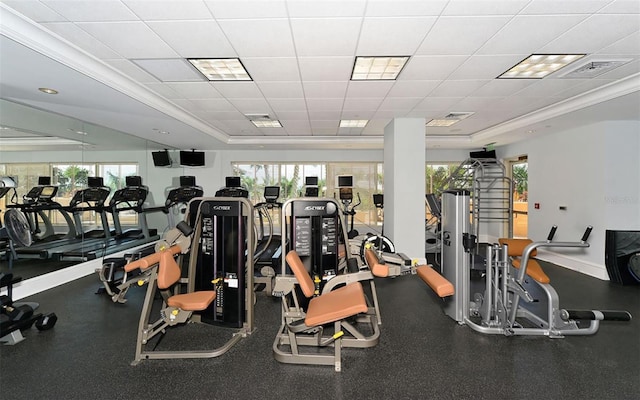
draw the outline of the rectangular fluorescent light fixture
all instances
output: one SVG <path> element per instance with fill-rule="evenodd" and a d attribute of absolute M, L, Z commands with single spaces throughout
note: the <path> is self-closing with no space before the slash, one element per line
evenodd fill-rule
<path fill-rule="evenodd" d="M 405 65 L 410 56 L 383 57 L 361 57 L 356 57 L 352 73 L 351 80 L 395 80 Z"/>
<path fill-rule="evenodd" d="M 238 58 L 221 58 L 219 59 L 188 59 L 188 61 L 210 81 L 252 81 L 252 79 Z"/>
<path fill-rule="evenodd" d="M 585 56 L 585 54 L 533 54 L 522 61 L 498 77 L 501 79 L 541 79 L 550 74 L 568 65 Z"/>
<path fill-rule="evenodd" d="M 256 127 L 261 128 L 281 128 L 282 126 L 279 120 L 251 120 L 251 121 Z"/>
<path fill-rule="evenodd" d="M 368 122 L 368 120 L 341 120 L 339 126 L 343 128 L 361 128 L 365 127 Z"/>

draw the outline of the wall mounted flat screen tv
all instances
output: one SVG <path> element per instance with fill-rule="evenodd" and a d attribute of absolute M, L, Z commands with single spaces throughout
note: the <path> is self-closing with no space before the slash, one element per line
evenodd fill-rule
<path fill-rule="evenodd" d="M 38 179 L 38 185 L 42 186 L 51 185 L 51 177 L 47 176 L 39 176 Z"/>
<path fill-rule="evenodd" d="M 180 151 L 179 153 L 180 165 L 185 166 L 205 166 L 205 153 L 197 151 Z"/>
<path fill-rule="evenodd" d="M 168 151 L 166 150 L 162 150 L 164 151 L 160 151 L 152 152 L 152 155 L 154 166 L 159 167 L 164 167 L 171 166 L 172 162 Z"/>

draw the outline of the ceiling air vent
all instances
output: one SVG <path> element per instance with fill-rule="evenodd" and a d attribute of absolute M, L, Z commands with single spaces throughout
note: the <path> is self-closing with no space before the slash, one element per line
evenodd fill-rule
<path fill-rule="evenodd" d="M 601 75 L 629 62 L 631 59 L 617 59 L 615 60 L 594 60 L 581 65 L 561 75 L 562 78 L 570 78 L 579 79 L 592 78 Z"/>

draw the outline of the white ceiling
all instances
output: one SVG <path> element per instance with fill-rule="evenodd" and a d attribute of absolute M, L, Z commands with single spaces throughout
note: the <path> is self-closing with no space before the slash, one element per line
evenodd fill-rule
<path fill-rule="evenodd" d="M 159 147 L 210 149 L 260 147 L 296 148 L 323 147 L 381 148 L 384 128 L 395 117 L 441 118 L 452 112 L 474 112 L 472 116 L 450 127 L 426 128 L 426 147 L 480 147 L 488 143 L 506 144 L 529 136 L 529 131 L 563 129 L 595 120 L 620 119 L 640 120 L 640 0 L 496 0 L 404 1 L 352 0 L 334 1 L 282 0 L 243 1 L 197 0 L 128 1 L 2 0 L 0 7 L 0 98 L 62 115 L 153 141 Z M 575 66 L 593 61 L 624 60 L 626 64 L 594 78 L 563 78 L 568 67 L 543 79 L 507 80 L 495 78 L 526 57 L 538 53 L 587 53 Z M 349 81 L 355 56 L 411 56 L 397 81 Z M 209 82 L 198 76 L 184 58 L 239 57 L 253 79 L 249 82 Z M 255 128 L 244 114 L 267 114 L 283 123 L 283 128 Z M 366 128 L 339 128 L 339 119 L 369 119 Z M 61 92 L 54 96 L 37 92 L 37 87 L 51 87 Z"/>

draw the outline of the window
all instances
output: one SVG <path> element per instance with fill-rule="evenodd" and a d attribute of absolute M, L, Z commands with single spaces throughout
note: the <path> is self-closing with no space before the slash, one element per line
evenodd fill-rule
<path fill-rule="evenodd" d="M 126 164 L 74 164 L 70 163 L 62 164 L 39 163 L 29 164 L 16 163 L 14 164 L 0 164 L 0 175 L 16 177 L 18 184 L 17 190 L 18 196 L 18 202 L 22 202 L 22 197 L 34 186 L 38 185 L 38 177 L 43 176 L 51 177 L 52 184 L 58 186 L 58 190 L 55 200 L 63 206 L 68 206 L 73 195 L 77 190 L 86 188 L 88 183 L 88 177 L 103 176 L 105 185 L 111 188 L 112 193 L 125 185 L 125 176 L 138 175 L 138 165 L 130 163 Z M 83 224 L 91 225 L 100 223 L 100 217 L 94 212 L 84 212 L 82 217 Z M 49 217 L 54 226 L 67 225 L 63 217 L 57 212 L 49 212 Z M 123 224 L 137 224 L 137 214 L 125 215 L 121 215 Z M 7 199 L 3 198 L 0 202 L 0 207 L 4 208 Z"/>
<path fill-rule="evenodd" d="M 279 201 L 283 202 L 292 198 L 301 197 L 306 177 L 317 177 L 320 196 L 339 199 L 335 181 L 337 175 L 352 175 L 354 179 L 354 196 L 360 195 L 362 203 L 356 209 L 355 223 L 362 225 L 382 225 L 382 213 L 374 207 L 372 195 L 383 191 L 383 165 L 379 163 L 337 163 L 315 164 L 295 163 L 285 164 L 264 162 L 248 164 L 242 163 L 233 163 L 232 167 L 235 175 L 241 177 L 242 184 L 249 192 L 250 201 L 255 204 L 263 201 L 264 186 L 277 185 L 281 186 L 281 193 Z M 279 226 L 279 216 L 274 216 L 274 222 Z M 357 198 L 353 200 L 357 202 Z"/>

